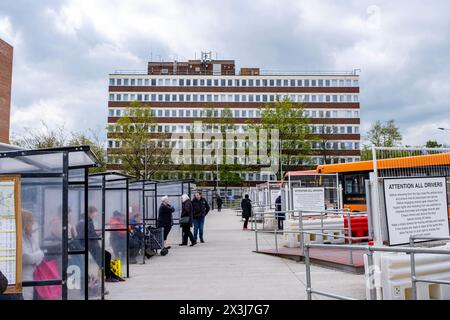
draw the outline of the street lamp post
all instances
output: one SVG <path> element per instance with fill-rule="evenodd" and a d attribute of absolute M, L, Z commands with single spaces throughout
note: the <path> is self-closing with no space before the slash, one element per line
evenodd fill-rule
<path fill-rule="evenodd" d="M 148 156 L 147 157 L 148 151 L 148 146 L 146 142 L 144 145 L 144 180 L 147 180 L 148 172 L 147 160 Z"/>

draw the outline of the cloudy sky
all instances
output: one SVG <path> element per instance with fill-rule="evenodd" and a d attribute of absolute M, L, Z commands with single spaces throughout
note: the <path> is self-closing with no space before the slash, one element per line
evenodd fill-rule
<path fill-rule="evenodd" d="M 437 131 L 438 126 L 450 128 L 450 13 L 450 1 L 444 0 L 421 1 L 307 0 L 182 0 L 178 1 L 128 0 L 1 0 L 0 5 L 0 37 L 15 46 L 12 117 L 12 131 L 19 134 L 26 127 L 39 127 L 41 119 L 51 126 L 63 124 L 70 130 L 102 129 L 106 126 L 108 74 L 117 70 L 143 70 L 152 53 L 153 59 L 190 59 L 203 50 L 217 52 L 219 58 L 235 59 L 238 66 L 254 66 L 266 70 L 294 71 L 341 70 L 361 69 L 361 99 L 363 131 L 375 120 L 395 119 L 403 134 L 405 144 L 421 145 L 428 139 L 436 139 L 443 143 L 450 143 L 450 132 Z"/>

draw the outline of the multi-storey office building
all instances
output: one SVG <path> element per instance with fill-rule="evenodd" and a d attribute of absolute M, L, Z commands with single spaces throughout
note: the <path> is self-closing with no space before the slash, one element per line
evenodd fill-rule
<path fill-rule="evenodd" d="M 11 92 L 12 74 L 13 52 L 13 47 L 1 39 L 0 40 L 0 143 L 9 143 L 10 117 Z"/>
<path fill-rule="evenodd" d="M 326 157 L 329 163 L 355 162 L 360 158 L 360 123 L 359 76 L 354 72 L 306 73 L 285 73 L 263 72 L 256 68 L 242 68 L 238 74 L 235 70 L 234 60 L 191 60 L 183 63 L 175 62 L 150 62 L 146 72 L 116 72 L 110 75 L 109 82 L 108 122 L 111 132 L 108 133 L 108 160 L 110 169 L 120 169 L 120 162 L 115 156 L 122 146 L 117 136 L 121 130 L 120 126 L 114 126 L 118 119 L 124 115 L 131 102 L 138 101 L 151 106 L 158 123 L 148 133 L 187 133 L 192 132 L 194 121 L 206 120 L 207 113 L 203 111 L 212 107 L 214 117 L 220 118 L 224 109 L 230 109 L 237 132 L 244 132 L 249 118 L 257 122 L 261 117 L 261 111 L 267 105 L 287 97 L 294 102 L 303 102 L 306 107 L 306 114 L 310 119 L 312 132 L 323 137 L 325 144 L 325 152 L 321 141 L 312 145 L 317 154 L 311 158 L 315 164 L 323 164 Z M 213 160 L 202 164 L 195 173 L 171 170 L 168 163 L 165 178 L 192 178 L 213 184 L 216 168 Z M 251 185 L 276 178 L 256 171 L 252 172 L 241 172 L 241 177 Z M 301 168 L 302 163 L 284 164 L 285 170 Z M 161 147 L 183 147 L 178 142 L 171 142 Z M 237 159 L 243 164 L 247 159 Z"/>

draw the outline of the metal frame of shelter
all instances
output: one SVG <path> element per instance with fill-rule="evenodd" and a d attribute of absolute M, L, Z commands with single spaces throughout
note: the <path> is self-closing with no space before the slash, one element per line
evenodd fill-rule
<path fill-rule="evenodd" d="M 72 203 L 77 206 L 80 217 L 87 221 L 88 199 L 88 168 L 98 167 L 99 162 L 88 146 L 79 146 L 75 147 L 63 147 L 59 148 L 0 152 L 0 175 L 17 175 L 21 177 L 21 192 L 22 209 L 32 205 L 34 211 L 39 210 L 41 227 L 39 231 L 39 246 L 44 245 L 45 232 L 52 226 L 45 220 L 50 209 L 46 201 L 60 201 L 60 208 L 55 212 L 61 216 L 56 216 L 58 222 L 56 226 L 58 231 L 56 245 L 60 259 L 60 275 L 59 279 L 39 280 L 29 280 L 21 282 L 24 288 L 33 288 L 55 286 L 61 286 L 61 300 L 69 300 L 69 291 L 68 286 L 69 276 L 68 272 L 69 260 L 77 257 L 83 259 L 83 264 L 84 286 L 77 288 L 81 298 L 89 299 L 88 276 L 88 263 L 89 253 L 88 236 L 83 239 L 77 238 L 77 240 L 83 248 L 73 250 L 69 246 L 69 236 L 69 213 L 70 209 L 69 196 L 70 191 L 75 188 L 79 191 L 76 195 L 77 203 Z M 58 197 L 53 196 L 46 198 L 46 190 L 57 191 Z M 88 233 L 88 224 L 84 223 L 84 234 Z"/>
<path fill-rule="evenodd" d="M 90 203 L 94 201 L 96 191 L 100 191 L 100 199 L 96 199 L 98 204 L 100 201 L 102 226 L 101 230 L 102 234 L 102 253 L 106 248 L 106 234 L 110 234 L 109 245 L 112 249 L 112 259 L 119 258 L 123 264 L 125 258 L 126 273 L 126 277 L 129 278 L 129 222 L 130 218 L 129 214 L 130 210 L 129 201 L 129 181 L 135 177 L 113 171 L 111 172 L 97 173 L 89 175 L 89 189 Z M 116 206 L 115 210 L 125 215 L 125 220 L 123 226 L 114 226 L 106 221 L 106 217 L 111 217 L 108 213 L 108 208 L 113 201 Z M 104 299 L 105 286 L 104 282 L 105 268 L 105 262 L 104 255 L 102 255 L 102 292 L 101 290 L 102 299 Z M 125 238 L 121 237 L 113 243 L 112 236 L 119 233 L 126 234 Z M 113 200 L 107 201 L 110 193 L 114 193 Z M 114 252 L 124 248 L 124 252 Z M 122 246 L 119 249 L 115 250 L 116 246 Z M 125 243 L 119 243 L 123 241 Z"/>
<path fill-rule="evenodd" d="M 148 226 L 157 227 L 158 210 L 160 202 L 157 200 L 163 196 L 167 196 L 171 198 L 172 204 L 178 203 L 180 205 L 175 206 L 176 209 L 181 209 L 181 195 L 185 193 L 191 196 L 192 190 L 191 186 L 194 185 L 194 180 L 187 179 L 189 180 L 175 180 L 153 181 L 144 180 L 132 181 L 129 184 L 129 193 L 130 199 L 129 201 L 133 211 L 138 210 L 132 214 L 139 213 L 142 219 L 141 226 L 145 235 Z M 165 192 L 171 185 L 176 185 L 181 188 L 179 192 Z M 145 263 L 145 246 L 142 251 L 142 263 Z M 174 217 L 174 225 L 179 224 L 179 217 Z M 173 202 L 173 199 L 177 199 L 178 202 Z"/>

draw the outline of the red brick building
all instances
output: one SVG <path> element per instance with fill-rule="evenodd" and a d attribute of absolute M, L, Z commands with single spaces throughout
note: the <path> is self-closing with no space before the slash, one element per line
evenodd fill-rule
<path fill-rule="evenodd" d="M 10 116 L 11 94 L 12 73 L 13 51 L 13 47 L 1 39 L 0 40 L 0 143 L 9 143 Z"/>

